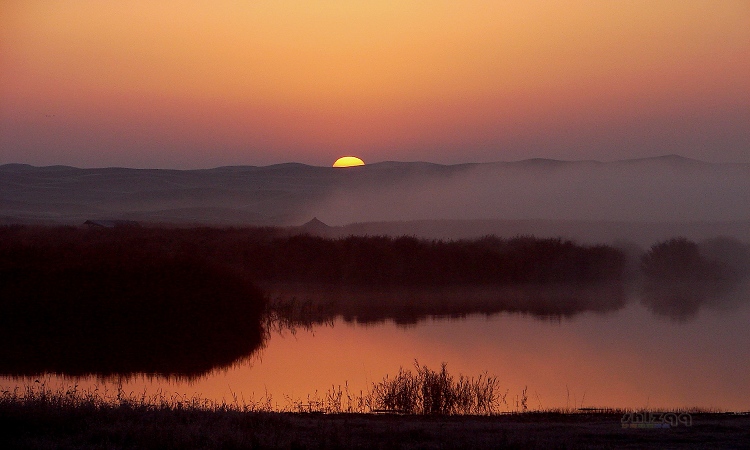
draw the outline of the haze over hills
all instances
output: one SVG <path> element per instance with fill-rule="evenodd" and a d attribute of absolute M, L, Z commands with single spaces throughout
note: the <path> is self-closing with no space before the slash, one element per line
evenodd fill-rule
<path fill-rule="evenodd" d="M 672 155 L 661 157 L 610 162 L 533 159 L 509 162 L 444 165 L 421 162 L 383 162 L 345 169 L 290 163 L 267 166 L 237 166 L 200 170 L 171 170 L 112 168 L 84 169 L 62 166 L 36 167 L 18 164 L 0 165 L 0 223 L 45 223 L 80 224 L 87 219 L 124 219 L 159 223 L 226 225 L 300 225 L 315 216 L 328 225 L 344 226 L 340 232 L 390 233 L 394 230 L 429 237 L 469 237 L 499 230 L 545 234 L 570 234 L 583 227 L 596 234 L 618 238 L 620 234 L 609 232 L 624 227 L 664 227 L 711 234 L 704 226 L 711 225 L 716 233 L 750 240 L 746 232 L 750 218 L 750 164 L 713 164 Z"/>

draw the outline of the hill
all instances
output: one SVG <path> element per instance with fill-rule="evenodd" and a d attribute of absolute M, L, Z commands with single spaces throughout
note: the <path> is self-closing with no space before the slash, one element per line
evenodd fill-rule
<path fill-rule="evenodd" d="M 733 224 L 750 222 L 750 164 L 712 164 L 671 155 L 662 157 L 609 162 L 536 159 L 513 162 L 447 165 L 418 162 L 382 162 L 344 170 L 293 163 L 264 166 L 237 166 L 200 170 L 176 170 L 109 168 L 85 169 L 63 166 L 35 167 L 18 164 L 0 165 L 0 223 L 45 223 L 80 224 L 89 219 L 121 219 L 161 223 L 226 225 L 299 225 L 315 217 L 332 226 L 371 222 L 411 223 L 410 230 L 417 230 L 413 224 L 439 220 L 460 232 L 463 225 L 491 232 L 493 227 L 477 226 L 483 220 L 521 223 L 525 221 L 568 223 L 575 227 L 589 224 L 656 223 L 709 223 Z"/>

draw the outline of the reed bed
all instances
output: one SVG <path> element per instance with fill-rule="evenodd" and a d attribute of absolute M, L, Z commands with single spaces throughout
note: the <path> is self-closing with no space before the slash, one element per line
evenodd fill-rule
<path fill-rule="evenodd" d="M 42 379 L 19 386 L 0 388 L 0 408 L 6 409 L 15 407 L 66 410 L 108 411 L 115 410 L 228 412 L 279 413 L 427 415 L 454 416 L 490 416 L 512 414 L 620 414 L 639 411 L 631 408 L 588 407 L 578 406 L 559 408 L 530 408 L 526 388 L 511 397 L 509 389 L 503 389 L 498 377 L 484 373 L 474 377 L 462 375 L 455 376 L 448 372 L 446 363 L 442 363 L 438 371 L 414 361 L 413 370 L 401 368 L 395 376 L 386 375 L 381 381 L 372 383 L 368 390 L 352 391 L 348 383 L 333 385 L 324 392 L 317 391 L 299 398 L 284 395 L 281 402 L 276 401 L 269 392 L 257 397 L 232 392 L 231 397 L 218 400 L 165 392 L 160 389 L 153 393 L 128 391 L 119 384 L 115 386 L 104 384 L 100 387 L 79 388 L 78 384 L 52 387 Z M 722 410 L 693 407 L 661 410 L 671 412 L 720 414 Z"/>
<path fill-rule="evenodd" d="M 42 381 L 0 392 L 0 447 L 5 448 L 322 448 L 492 448 L 507 446 L 514 448 L 559 448 L 560 441 L 577 442 L 576 448 L 605 448 L 626 442 L 637 448 L 670 448 L 676 438 L 681 444 L 711 442 L 714 448 L 740 448 L 750 430 L 750 413 L 732 413 L 696 408 L 665 411 L 692 415 L 691 425 L 661 432 L 627 429 L 620 424 L 625 415 L 636 412 L 646 416 L 647 411 L 612 408 L 595 408 L 528 410 L 519 407 L 520 400 L 514 401 L 515 411 L 506 403 L 507 393 L 498 394 L 495 377 L 453 378 L 443 365 L 436 372 L 414 362 L 415 371 L 401 369 L 396 377 L 387 377 L 368 393 L 352 394 L 347 385 L 332 388 L 322 394 L 315 393 L 302 400 L 285 399 L 285 405 L 276 405 L 268 394 L 257 400 L 236 395 L 221 401 L 158 392 L 154 394 L 127 392 L 122 389 L 80 389 L 76 386 L 52 389 Z"/>
<path fill-rule="evenodd" d="M 66 448 L 70 449 L 181 448 L 225 449 L 232 448 L 312 448 L 325 449 L 356 448 L 487 448 L 661 448 L 694 447 L 709 443 L 712 448 L 745 448 L 750 430 L 750 414 L 724 413 L 696 409 L 684 410 L 692 415 L 691 425 L 665 430 L 643 430 L 623 427 L 621 423 L 628 410 L 597 408 L 573 410 L 523 410 L 520 399 L 512 402 L 517 410 L 499 412 L 492 408 L 506 406 L 507 393 L 497 394 L 497 381 L 488 377 L 451 377 L 444 364 L 436 371 L 415 363 L 414 370 L 400 370 L 398 376 L 386 378 L 367 393 L 352 394 L 347 385 L 335 387 L 320 395 L 316 393 L 303 400 L 285 399 L 287 403 L 279 407 L 268 394 L 259 400 L 247 399 L 238 394 L 221 401 L 176 395 L 127 392 L 122 389 L 80 389 L 76 386 L 53 389 L 42 381 L 10 389 L 0 389 L 0 448 Z M 485 403 L 477 401 L 477 393 L 465 395 L 466 386 L 478 388 Z M 561 442 L 576 443 L 560 447 Z"/>
<path fill-rule="evenodd" d="M 0 406 L 18 405 L 62 409 L 110 410 L 119 408 L 149 410 L 182 410 L 205 411 L 321 413 L 326 414 L 361 413 L 424 415 L 491 415 L 513 411 L 507 400 L 509 391 L 501 389 L 498 377 L 485 373 L 475 377 L 450 375 L 444 362 L 438 371 L 414 361 L 414 371 L 401 368 L 396 376 L 385 376 L 380 382 L 373 382 L 369 390 L 353 392 L 347 383 L 332 386 L 325 392 L 314 392 L 302 398 L 283 397 L 282 403 L 276 402 L 268 392 L 258 398 L 233 393 L 230 399 L 215 400 L 176 394 L 167 394 L 160 390 L 154 393 L 126 391 L 119 385 L 113 389 L 108 387 L 80 389 L 77 385 L 53 388 L 44 381 L 37 380 L 27 385 L 0 389 Z M 516 396 L 515 412 L 527 411 L 525 389 L 519 402 Z"/>
<path fill-rule="evenodd" d="M 133 410 L 154 410 L 224 412 L 270 412 L 275 410 L 269 396 L 256 400 L 235 397 L 218 401 L 197 396 L 188 396 L 184 394 L 167 394 L 160 390 L 154 393 L 127 391 L 120 385 L 113 389 L 104 386 L 82 389 L 77 385 L 53 388 L 42 382 L 38 380 L 32 383 L 10 389 L 4 388 L 0 390 L 0 406 L 7 408 L 13 405 L 21 407 L 66 410 L 76 409 L 80 410 L 99 411 L 120 409 Z"/>
<path fill-rule="evenodd" d="M 508 406 L 506 400 L 509 391 L 501 392 L 498 378 L 485 373 L 475 377 L 460 375 L 456 378 L 447 372 L 447 364 L 443 363 L 439 371 L 432 370 L 414 361 L 415 371 L 400 369 L 398 374 L 392 378 L 387 377 L 379 383 L 373 384 L 373 404 L 377 410 L 402 412 L 406 414 L 443 415 L 465 414 L 472 415 L 486 415 L 499 412 L 501 405 Z"/>

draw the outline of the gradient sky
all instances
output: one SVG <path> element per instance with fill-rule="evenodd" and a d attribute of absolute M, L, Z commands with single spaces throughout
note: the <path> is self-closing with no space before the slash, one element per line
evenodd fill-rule
<path fill-rule="evenodd" d="M 5 0 L 0 3 L 0 164 L 13 162 L 46 165 L 200 168 L 224 165 L 262 165 L 292 161 L 329 166 L 340 155 L 353 154 L 369 162 L 389 160 L 448 163 L 505 161 L 534 158 L 613 160 L 675 153 L 712 162 L 750 162 L 750 7 L 749 1 L 499 1 L 319 0 L 235 1 Z"/>

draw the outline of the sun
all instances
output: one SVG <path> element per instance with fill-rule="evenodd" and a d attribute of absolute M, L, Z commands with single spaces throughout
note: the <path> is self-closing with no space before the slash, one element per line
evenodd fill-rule
<path fill-rule="evenodd" d="M 358 157 L 350 156 L 344 156 L 339 158 L 334 162 L 333 167 L 346 167 L 361 166 L 365 165 L 364 161 Z"/>

